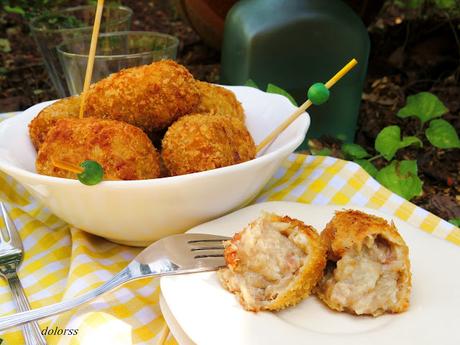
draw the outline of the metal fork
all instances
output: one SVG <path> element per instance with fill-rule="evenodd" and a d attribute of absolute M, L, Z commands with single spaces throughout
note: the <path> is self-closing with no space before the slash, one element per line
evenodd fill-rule
<path fill-rule="evenodd" d="M 15 226 L 8 214 L 4 204 L 0 201 L 0 207 L 5 227 L 5 232 L 0 229 L 0 275 L 6 279 L 12 292 L 15 302 L 17 310 L 21 312 L 25 312 L 30 310 L 30 305 L 17 274 L 17 269 L 21 263 L 23 258 L 23 249 L 22 242 Z M 46 345 L 47 343 L 44 337 L 40 332 L 39 326 L 37 322 L 31 322 L 23 326 L 23 331 L 26 345 Z"/>
<path fill-rule="evenodd" d="M 33 310 L 3 317 L 0 318 L 0 331 L 8 328 L 28 322 L 44 318 L 67 311 L 92 300 L 98 296 L 115 288 L 129 281 L 146 277 L 185 274 L 198 272 L 213 271 L 225 265 L 222 241 L 230 239 L 226 237 L 206 234 L 181 234 L 167 237 L 156 242 L 145 249 L 123 270 L 116 275 L 110 280 L 94 290 L 69 300 Z"/>

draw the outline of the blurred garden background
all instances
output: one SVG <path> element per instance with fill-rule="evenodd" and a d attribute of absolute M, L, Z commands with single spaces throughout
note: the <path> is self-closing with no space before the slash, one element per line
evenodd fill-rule
<path fill-rule="evenodd" d="M 333 137 L 321 137 L 310 141 L 310 153 L 359 160 L 365 159 L 377 170 L 394 168 L 398 174 L 404 174 L 404 166 L 391 166 L 392 159 L 400 161 L 416 161 L 418 169 L 415 173 L 423 184 L 422 191 L 400 191 L 409 184 L 387 181 L 386 186 L 409 199 L 416 204 L 441 217 L 458 225 L 460 221 L 460 152 L 458 141 L 460 125 L 460 3 L 456 0 L 367 0 L 359 1 L 345 0 L 362 19 L 368 29 L 371 42 L 371 51 L 355 139 L 356 147 L 344 147 L 340 139 Z M 30 34 L 28 22 L 33 17 L 58 8 L 94 3 L 86 0 L 65 1 L 59 0 L 11 1 L 1 0 L 0 29 L 0 112 L 20 111 L 40 102 L 57 98 L 43 63 L 42 58 Z M 115 2 L 133 9 L 132 30 L 158 31 L 176 36 L 180 41 L 177 60 L 191 71 L 197 79 L 219 83 L 220 61 L 220 52 L 215 42 L 211 48 L 208 39 L 203 40 L 193 28 L 183 10 L 183 0 L 170 1 L 162 0 L 124 0 Z M 411 110 L 399 111 L 406 105 L 410 108 L 408 97 L 423 92 L 429 92 L 437 97 L 435 104 L 441 110 L 436 114 L 430 114 L 450 123 L 450 128 L 440 130 L 443 144 L 432 140 L 436 124 L 442 127 L 444 122 L 420 125 L 420 120 L 415 117 L 405 117 Z M 375 141 L 381 131 L 390 126 L 399 126 L 401 135 L 414 138 L 407 146 L 403 145 L 389 156 L 379 151 Z M 223 18 L 234 1 L 209 1 L 214 11 Z"/>

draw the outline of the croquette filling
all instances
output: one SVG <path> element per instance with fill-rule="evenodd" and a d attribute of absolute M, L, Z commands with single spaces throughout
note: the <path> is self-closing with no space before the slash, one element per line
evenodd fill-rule
<path fill-rule="evenodd" d="M 330 296 L 332 301 L 341 305 L 346 309 L 352 310 L 357 314 L 379 314 L 397 305 L 402 287 L 400 277 L 404 269 L 403 254 L 399 248 L 389 242 L 381 236 L 368 236 L 364 241 L 361 251 L 353 250 L 347 251 L 343 257 L 335 263 L 328 263 L 324 280 L 327 287 L 332 289 Z"/>
<path fill-rule="evenodd" d="M 250 306 L 256 308 L 268 304 L 278 296 L 280 292 L 286 290 L 299 270 L 307 262 L 307 254 L 300 249 L 295 243 L 300 240 L 297 229 L 287 232 L 292 225 L 282 222 L 274 222 L 262 216 L 249 231 L 244 231 L 236 244 L 236 249 L 238 264 L 235 270 L 226 269 L 221 271 L 222 278 L 226 281 L 230 291 L 240 291 L 240 297 Z"/>

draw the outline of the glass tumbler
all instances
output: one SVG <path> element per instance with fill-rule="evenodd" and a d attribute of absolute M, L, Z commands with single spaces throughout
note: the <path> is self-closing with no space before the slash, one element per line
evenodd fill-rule
<path fill-rule="evenodd" d="M 113 73 L 117 72 L 125 68 L 148 64 L 155 61 L 165 59 L 175 59 L 179 42 L 177 38 L 173 36 L 156 32 L 132 31 L 108 33 L 99 35 L 91 83 L 94 83 Z M 58 46 L 57 50 L 70 94 L 73 95 L 81 93 L 83 87 L 90 44 L 90 38 L 88 37 L 67 41 Z"/>
<path fill-rule="evenodd" d="M 53 85 L 58 94 L 59 98 L 68 97 L 70 93 L 67 87 L 63 71 L 59 62 L 57 50 L 57 46 L 65 41 L 87 37 L 91 37 L 95 15 L 96 6 L 91 5 L 73 7 L 64 9 L 58 12 L 53 12 L 34 18 L 29 24 L 32 34 L 44 61 L 47 70 Z M 108 5 L 104 7 L 101 21 L 100 32 L 107 32 L 124 31 L 129 30 L 131 26 L 132 11 L 129 7 Z"/>

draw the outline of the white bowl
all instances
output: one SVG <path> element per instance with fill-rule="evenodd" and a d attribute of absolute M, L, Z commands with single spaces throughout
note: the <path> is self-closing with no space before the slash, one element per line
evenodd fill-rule
<path fill-rule="evenodd" d="M 52 177 L 37 174 L 35 170 L 36 153 L 28 134 L 28 123 L 52 101 L 38 104 L 18 115 L 0 124 L 0 169 L 15 178 L 35 197 L 45 204 L 57 216 L 76 227 L 119 243 L 138 246 L 144 246 L 160 238 L 171 234 L 183 232 L 194 226 L 232 211 L 246 204 L 255 197 L 281 164 L 303 141 L 310 124 L 310 119 L 307 113 L 303 114 L 292 124 L 263 152 L 254 160 L 231 166 L 193 174 L 148 180 L 126 181 L 106 181 L 94 186 L 85 186 L 76 180 Z M 265 93 L 251 87 L 229 87 L 242 103 L 246 114 L 246 124 L 257 145 L 260 141 L 296 109 L 284 96 Z"/>

